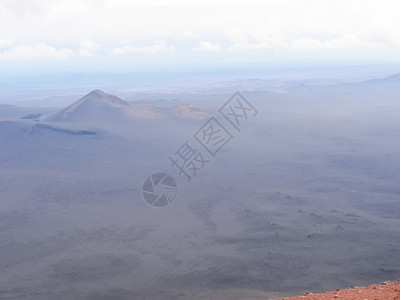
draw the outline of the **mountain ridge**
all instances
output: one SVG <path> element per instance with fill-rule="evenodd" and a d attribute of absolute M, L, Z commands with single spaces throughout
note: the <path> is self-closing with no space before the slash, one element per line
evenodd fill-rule
<path fill-rule="evenodd" d="M 117 111 L 127 107 L 129 107 L 129 103 L 121 99 L 116 96 L 106 93 L 98 89 L 92 91 L 75 102 L 65 108 L 45 119 L 47 121 L 67 121 L 71 120 L 90 121 L 90 119 L 96 118 L 107 119 L 112 115 L 116 115 Z"/>

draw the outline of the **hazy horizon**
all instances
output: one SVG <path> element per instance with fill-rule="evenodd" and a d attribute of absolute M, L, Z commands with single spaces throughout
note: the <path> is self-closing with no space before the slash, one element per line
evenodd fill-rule
<path fill-rule="evenodd" d="M 400 156 L 400 22 L 398 1 L 258 0 L 201 0 L 189 2 L 181 0 L 150 0 L 145 2 L 122 0 L 20 0 L 0 0 L 0 299 L 115 300 L 207 300 L 271 299 L 383 282 L 400 279 Z"/>

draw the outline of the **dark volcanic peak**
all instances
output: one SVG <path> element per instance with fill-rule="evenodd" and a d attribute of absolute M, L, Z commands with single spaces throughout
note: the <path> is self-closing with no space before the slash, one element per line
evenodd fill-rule
<path fill-rule="evenodd" d="M 104 123 L 118 123 L 134 119 L 146 119 L 151 120 L 169 118 L 193 120 L 203 120 L 211 116 L 206 110 L 189 104 L 166 108 L 160 108 L 148 106 L 131 106 L 126 102 L 119 98 L 97 89 L 86 95 L 71 105 L 63 109 L 43 121 L 54 122 L 63 122 L 67 121 L 89 124 L 97 126 Z"/>
<path fill-rule="evenodd" d="M 113 95 L 108 94 L 98 89 L 91 92 L 80 99 L 71 105 L 63 109 L 46 120 L 51 121 L 66 121 L 70 120 L 83 121 L 87 121 L 89 122 L 95 119 L 101 119 L 105 120 L 116 116 L 117 113 L 120 113 L 120 110 L 129 106 L 129 104 L 121 99 Z"/>
<path fill-rule="evenodd" d="M 79 100 L 88 99 L 92 99 L 105 100 L 116 105 L 125 106 L 129 106 L 129 104 L 121 99 L 113 95 L 109 94 L 106 93 L 98 89 L 94 90 Z"/>

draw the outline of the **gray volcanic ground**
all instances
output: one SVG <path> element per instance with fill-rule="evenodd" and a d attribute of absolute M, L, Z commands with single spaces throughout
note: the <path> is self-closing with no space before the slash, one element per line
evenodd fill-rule
<path fill-rule="evenodd" d="M 0 105 L 0 299 L 263 299 L 374 283 L 400 278 L 400 75 L 349 84 L 321 85 L 281 84 L 276 85 L 260 80 L 251 80 L 203 90 L 199 92 L 122 92 L 116 96 L 96 90 L 62 108 L 34 108 Z M 144 202 L 141 189 L 146 177 L 155 172 L 167 172 L 177 181 L 176 199 L 167 207 L 155 208 Z M 234 137 L 213 157 L 197 144 L 192 136 L 214 115 Z M 239 83 L 242 94 L 259 113 L 241 121 L 240 133 L 217 111 L 235 92 Z M 169 160 L 186 141 L 203 153 L 207 162 L 189 182 Z"/>

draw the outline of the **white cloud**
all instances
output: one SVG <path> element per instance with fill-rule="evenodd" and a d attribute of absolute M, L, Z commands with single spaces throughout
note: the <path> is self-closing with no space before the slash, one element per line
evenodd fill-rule
<path fill-rule="evenodd" d="M 217 51 L 221 50 L 221 46 L 220 45 L 209 42 L 200 42 L 200 46 L 196 48 L 192 49 L 195 51 Z"/>
<path fill-rule="evenodd" d="M 256 0 L 199 0 L 195 1 L 179 0 L 149 0 L 145 1 L 133 0 L 0 0 L 0 26 L 2 30 L 0 44 L 0 60 L 60 58 L 74 56 L 99 56 L 135 53 L 162 53 L 176 50 L 172 45 L 176 45 L 180 54 L 185 52 L 194 55 L 192 51 L 215 50 L 226 50 L 238 53 L 272 49 L 283 50 L 290 50 L 291 55 L 307 51 L 315 51 L 326 52 L 333 49 L 341 51 L 346 55 L 348 49 L 368 50 L 375 49 L 381 53 L 400 51 L 400 1 L 396 0 Z M 25 53 L 31 47 L 35 53 Z M 164 41 L 150 44 L 149 41 Z M 13 45 L 35 45 L 37 46 L 17 46 Z M 223 48 L 219 45 L 231 45 Z M 193 43 L 198 46 L 193 49 Z"/>
<path fill-rule="evenodd" d="M 0 53 L 0 62 L 3 61 L 34 60 L 57 59 L 64 59 L 75 55 L 75 52 L 70 49 L 66 48 L 59 49 L 40 43 L 42 44 L 29 45 L 19 46 L 13 47 Z"/>
<path fill-rule="evenodd" d="M 174 46 L 168 46 L 165 42 L 161 41 L 157 41 L 151 46 L 143 46 L 139 47 L 126 45 L 121 47 L 117 47 L 113 49 L 112 49 L 111 53 L 117 55 L 125 54 L 128 53 L 132 52 L 151 53 L 170 52 L 176 50 Z"/>
<path fill-rule="evenodd" d="M 57 1 L 52 1 L 52 3 L 49 3 L 44 0 L 22 0 L 18 1 L 12 0 L 2 0 L 0 4 L 0 13 L 4 14 L 8 13 L 17 17 L 22 18 L 31 15 L 37 14 L 41 15 L 45 11 L 53 5 L 55 5 Z"/>
<path fill-rule="evenodd" d="M 11 45 L 14 43 L 10 40 L 6 40 L 0 39 L 0 48 L 7 47 L 13 46 Z"/>
<path fill-rule="evenodd" d="M 372 38 L 361 38 L 358 36 L 350 34 L 347 34 L 334 38 L 324 40 L 320 39 L 312 38 L 306 38 L 294 39 L 290 45 L 290 49 L 294 51 L 311 51 L 326 50 L 349 49 L 381 49 L 386 47 L 385 43 L 381 41 L 370 39 Z"/>
<path fill-rule="evenodd" d="M 271 44 L 263 42 L 259 42 L 251 43 L 247 42 L 243 42 L 241 43 L 236 43 L 229 47 L 228 49 L 229 51 L 252 50 L 257 50 L 270 49 L 274 47 Z"/>
<path fill-rule="evenodd" d="M 90 41 L 84 41 L 80 43 L 80 47 L 78 51 L 78 53 L 81 57 L 82 56 L 88 57 L 97 55 L 98 51 L 100 51 L 103 47 L 103 46 L 94 42 Z"/>
<path fill-rule="evenodd" d="M 179 38 L 184 39 L 191 38 L 195 38 L 197 35 L 193 32 L 189 30 L 185 30 L 180 34 L 178 36 Z"/>

